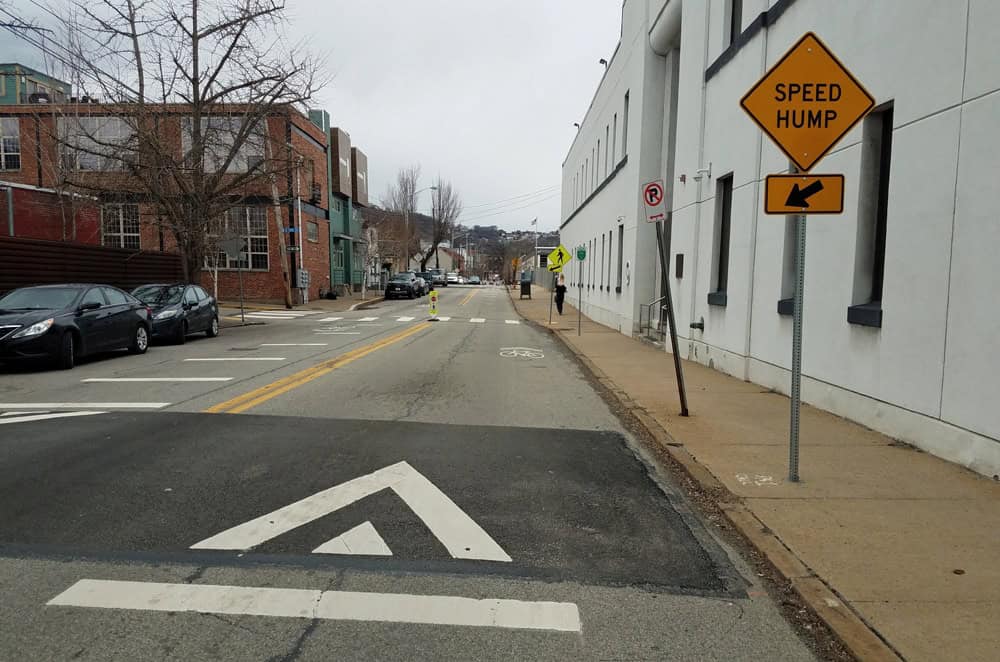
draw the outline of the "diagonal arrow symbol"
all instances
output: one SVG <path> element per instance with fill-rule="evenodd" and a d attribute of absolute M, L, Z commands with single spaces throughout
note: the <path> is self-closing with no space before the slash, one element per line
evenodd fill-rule
<path fill-rule="evenodd" d="M 822 181 L 818 180 L 801 189 L 796 182 L 786 201 L 786 206 L 793 207 L 809 208 L 808 199 L 817 193 L 821 192 L 824 188 Z"/>

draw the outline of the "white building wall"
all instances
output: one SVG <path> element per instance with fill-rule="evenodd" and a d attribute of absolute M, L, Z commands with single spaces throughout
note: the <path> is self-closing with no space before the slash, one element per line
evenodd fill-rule
<path fill-rule="evenodd" d="M 619 299 L 584 289 L 584 312 L 629 334 L 640 303 L 658 292 L 655 243 L 642 220 L 636 192 L 641 181 L 664 175 L 665 155 L 673 149 L 671 281 L 684 354 L 728 373 L 782 391 L 788 391 L 792 318 L 777 314 L 777 300 L 790 297 L 788 220 L 762 214 L 763 177 L 788 170 L 788 159 L 763 135 L 738 106 L 740 97 L 807 31 L 815 31 L 881 103 L 893 101 L 893 136 L 881 329 L 847 323 L 847 308 L 857 301 L 855 277 L 862 167 L 862 125 L 851 131 L 813 171 L 845 174 L 845 213 L 839 215 L 808 218 L 804 334 L 804 399 L 989 475 L 1000 473 L 1000 342 L 1000 270 L 994 265 L 1000 241 L 1000 194 L 995 182 L 1000 163 L 1000 63 L 996 55 L 995 27 L 1000 24 L 1000 4 L 992 0 L 842 0 L 744 0 L 744 29 L 765 9 L 780 10 L 778 18 L 750 38 L 706 82 L 706 71 L 723 52 L 728 0 L 682 0 L 676 141 L 670 145 L 652 99 L 663 99 L 664 58 L 653 53 L 646 36 L 663 3 L 626 0 L 622 43 L 590 112 L 629 88 L 632 108 L 644 115 L 630 124 L 629 164 L 619 177 L 563 228 L 563 243 L 570 247 L 590 238 L 594 226 L 619 213 L 626 218 L 626 254 L 633 258 L 633 288 Z M 731 172 L 734 181 L 726 306 L 708 305 L 715 276 L 717 181 Z M 672 268 L 677 254 L 685 254 L 683 278 L 676 278 Z M 592 140 L 590 114 L 581 133 L 588 154 Z M 659 118 L 658 130 L 638 126 Z M 690 323 L 704 320 L 704 331 L 690 329 Z"/>

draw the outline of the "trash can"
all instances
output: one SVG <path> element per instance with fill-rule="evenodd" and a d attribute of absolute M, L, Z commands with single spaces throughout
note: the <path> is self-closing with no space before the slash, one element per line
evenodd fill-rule
<path fill-rule="evenodd" d="M 520 298 L 522 299 L 526 296 L 531 300 L 531 280 L 522 279 L 520 282 Z"/>

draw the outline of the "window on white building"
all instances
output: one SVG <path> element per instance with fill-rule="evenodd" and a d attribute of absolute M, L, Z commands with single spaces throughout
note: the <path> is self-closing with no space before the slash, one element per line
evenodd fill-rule
<path fill-rule="evenodd" d="M 618 162 L 617 153 L 618 116 L 615 112 L 613 119 L 612 148 L 611 153 L 612 155 L 613 167 L 616 166 Z"/>
<path fill-rule="evenodd" d="M 599 138 L 597 145 L 596 158 L 597 158 L 595 170 L 595 184 L 599 184 L 603 180 L 600 176 L 601 148 L 601 142 Z"/>
<path fill-rule="evenodd" d="M 617 271 L 616 292 L 620 294 L 622 290 L 623 272 L 623 262 L 624 250 L 623 246 L 624 238 L 624 227 L 621 223 L 618 227 L 618 240 L 617 263 Z"/>
<path fill-rule="evenodd" d="M 724 47 L 727 48 L 734 43 L 741 32 L 742 20 L 742 10 L 743 0 L 726 0 L 725 6 L 724 37 Z"/>
<path fill-rule="evenodd" d="M 0 118 L 0 171 L 6 171 L 19 170 L 21 166 L 21 161 L 19 123 L 19 118 Z"/>
<path fill-rule="evenodd" d="M 605 151 L 604 166 L 604 177 L 607 178 L 609 171 L 609 156 L 610 136 L 610 126 L 606 125 Z"/>
<path fill-rule="evenodd" d="M 105 246 L 138 250 L 140 246 L 140 234 L 139 211 L 137 204 L 109 204 L 101 206 L 102 232 L 102 242 Z"/>
<path fill-rule="evenodd" d="M 602 231 L 601 240 L 601 250 L 600 273 L 600 288 L 603 292 L 604 286 L 604 276 L 605 254 L 605 237 Z"/>
<path fill-rule="evenodd" d="M 622 157 L 627 156 L 628 150 L 628 146 L 627 142 L 628 134 L 629 110 L 629 92 L 626 91 L 624 99 L 623 119 L 622 140 Z"/>
<path fill-rule="evenodd" d="M 863 126 L 857 240 L 853 297 L 853 305 L 848 311 L 848 322 L 881 327 L 881 305 L 883 293 L 893 127 L 893 104 L 890 102 L 873 111 L 865 118 Z"/>
<path fill-rule="evenodd" d="M 612 255 L 613 245 L 613 230 L 608 232 L 608 258 L 607 281 L 608 290 L 610 293 L 611 288 L 612 276 L 613 254 Z"/>
<path fill-rule="evenodd" d="M 725 306 L 727 302 L 730 233 L 732 209 L 733 175 L 731 173 L 718 179 L 716 187 L 716 204 L 713 261 L 713 287 L 708 298 L 709 304 L 714 305 Z"/>

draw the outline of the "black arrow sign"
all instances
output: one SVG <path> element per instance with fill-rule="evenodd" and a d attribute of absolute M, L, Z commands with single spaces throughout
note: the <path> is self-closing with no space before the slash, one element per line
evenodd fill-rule
<path fill-rule="evenodd" d="M 796 182 L 786 201 L 786 206 L 793 207 L 809 208 L 808 199 L 809 198 L 824 189 L 822 181 L 818 180 L 801 189 Z"/>

